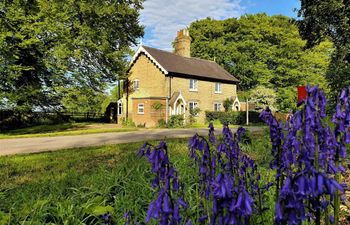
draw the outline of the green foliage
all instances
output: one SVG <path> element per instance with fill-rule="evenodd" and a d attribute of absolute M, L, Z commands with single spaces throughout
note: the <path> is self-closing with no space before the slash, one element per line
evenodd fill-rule
<path fill-rule="evenodd" d="M 225 112 L 233 111 L 232 110 L 232 106 L 234 102 L 235 101 L 231 98 L 228 98 L 223 101 L 223 106 L 225 110 Z"/>
<path fill-rule="evenodd" d="M 162 103 L 157 101 L 158 102 L 155 102 L 152 106 L 152 108 L 156 110 L 157 111 L 159 111 L 163 106 L 163 104 Z"/>
<path fill-rule="evenodd" d="M 195 123 L 196 122 L 196 118 L 200 112 L 201 111 L 199 107 L 195 107 L 195 108 L 189 110 L 189 124 L 191 125 Z"/>
<path fill-rule="evenodd" d="M 325 75 L 330 59 L 330 53 L 332 50 L 332 44 L 328 41 L 322 42 L 320 46 L 304 51 L 305 41 L 302 40 L 299 34 L 298 28 L 290 18 L 281 15 L 275 16 L 269 16 L 265 14 L 257 14 L 255 15 L 244 15 L 238 19 L 232 18 L 220 21 L 209 18 L 193 22 L 190 26 L 190 33 L 193 40 L 191 46 L 191 52 L 192 56 L 216 61 L 232 74 L 237 77 L 240 81 L 239 89 L 244 90 L 250 89 L 260 85 L 277 90 L 281 88 L 292 87 L 309 83 L 314 84 L 317 82 L 323 88 L 327 86 Z"/>
<path fill-rule="evenodd" d="M 115 85 L 110 94 L 106 97 L 104 99 L 101 105 L 101 113 L 104 113 L 106 109 L 111 102 L 117 102 L 123 96 L 124 92 L 124 82 L 122 81 L 117 81 L 120 82 L 120 91 L 119 90 L 119 84 Z M 119 92 L 120 94 L 120 96 L 119 97 Z"/>
<path fill-rule="evenodd" d="M 64 90 L 64 96 L 61 101 L 63 107 L 66 111 L 73 112 L 84 112 L 99 113 L 104 112 L 105 109 L 102 108 L 102 104 L 106 97 L 103 93 L 97 92 L 89 88 L 70 88 Z"/>
<path fill-rule="evenodd" d="M 74 149 L 46 153 L 0 157 L 1 170 L 0 175 L 1 180 L 0 187 L 0 215 L 12 224 L 103 224 L 100 214 L 106 211 L 110 212 L 114 224 L 125 224 L 123 214 L 130 209 L 138 222 L 143 222 L 146 215 L 147 207 L 154 197 L 155 190 L 149 188 L 151 175 L 150 166 L 146 159 L 141 159 L 135 154 L 143 143 L 126 144 Z M 181 177 L 181 181 L 185 184 L 184 188 L 185 200 L 189 202 L 188 217 L 197 222 L 198 209 L 200 206 L 197 197 L 194 178 L 198 172 L 188 155 L 188 140 L 184 139 L 166 140 L 170 150 L 169 154 Z M 267 169 L 269 165 L 264 163 L 271 154 L 266 154 L 268 138 L 252 133 L 252 145 L 244 145 L 243 151 L 257 160 L 263 182 L 273 181 L 275 175 Z M 269 211 L 266 225 L 273 224 L 274 205 L 273 200 L 267 204 Z M 151 141 L 155 146 L 158 142 Z M 273 194 L 271 189 L 271 199 Z"/>
<path fill-rule="evenodd" d="M 168 124 L 167 122 L 167 127 L 170 128 L 179 128 L 184 126 L 184 120 L 183 115 L 172 115 L 169 119 Z"/>
<path fill-rule="evenodd" d="M 269 107 L 272 111 L 276 111 L 277 110 L 276 103 L 276 94 L 274 90 L 270 88 L 267 88 L 262 86 L 258 86 L 251 91 L 250 101 L 257 105 L 255 106 L 261 110 L 267 107 Z"/>
<path fill-rule="evenodd" d="M 241 136 L 241 143 L 248 145 L 252 143 L 252 133 L 248 130 L 246 130 Z"/>
<path fill-rule="evenodd" d="M 167 124 L 165 120 L 164 119 L 160 119 L 159 121 L 158 119 L 158 125 L 157 126 L 161 128 L 166 128 L 167 126 Z"/>
<path fill-rule="evenodd" d="M 332 91 L 330 93 L 330 103 L 327 108 L 332 110 L 330 111 L 334 111 L 337 100 L 339 98 L 341 90 L 350 86 L 350 63 L 347 61 L 343 61 L 343 59 L 337 59 L 335 55 L 334 58 L 330 66 L 326 76 L 329 82 L 329 85 Z M 349 56 L 350 58 L 350 54 L 349 52 Z"/>
<path fill-rule="evenodd" d="M 288 87 L 278 90 L 276 98 L 276 104 L 279 111 L 287 113 L 291 111 L 293 111 L 297 109 L 297 91 L 295 88 L 291 87 Z"/>
<path fill-rule="evenodd" d="M 241 111 L 235 112 L 225 112 L 209 111 L 205 111 L 206 118 L 207 122 L 208 122 L 216 120 L 220 120 L 221 124 L 225 123 L 233 125 L 244 125 L 246 122 L 246 112 Z M 249 122 L 252 123 L 259 123 L 263 122 L 259 119 L 259 112 L 251 111 L 249 113 Z"/>
<path fill-rule="evenodd" d="M 67 88 L 89 88 L 94 91 L 101 92 L 105 89 L 107 83 L 112 82 L 125 75 L 127 64 L 127 56 L 131 51 L 129 46 L 137 41 L 135 40 L 143 35 L 143 27 L 139 25 L 139 11 L 142 7 L 142 0 L 120 1 L 109 1 L 101 0 L 85 2 L 80 0 L 74 1 L 63 1 L 59 0 L 47 1 L 32 0 L 34 1 L 18 0 L 20 1 L 0 1 L 0 10 L 0 105 L 4 105 L 22 115 L 38 109 L 46 110 L 60 108 L 60 101 L 63 95 L 62 91 Z"/>
<path fill-rule="evenodd" d="M 348 87 L 350 83 L 350 21 L 350 5 L 348 0 L 321 0 L 316 2 L 314 1 L 301 0 L 301 7 L 299 11 L 299 16 L 301 19 L 298 23 L 300 32 L 303 38 L 307 40 L 307 44 L 306 47 L 310 48 L 318 44 L 324 40 L 329 40 L 333 42 L 335 48 L 335 52 L 330 52 L 329 55 L 332 55 L 332 60 L 326 76 L 331 90 L 331 107 L 334 110 L 336 99 L 339 95 L 341 90 Z"/>
<path fill-rule="evenodd" d="M 126 119 L 127 118 L 122 118 L 122 125 L 128 127 L 135 127 L 136 126 L 134 122 L 133 123 L 132 119 L 128 118 Z"/>

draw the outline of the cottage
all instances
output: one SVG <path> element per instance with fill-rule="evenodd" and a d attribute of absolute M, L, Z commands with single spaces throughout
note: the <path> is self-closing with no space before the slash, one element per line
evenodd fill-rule
<path fill-rule="evenodd" d="M 143 124 L 148 127 L 156 126 L 161 119 L 168 121 L 172 115 L 182 115 L 187 122 L 190 110 L 199 107 L 200 111 L 196 116 L 197 122 L 204 122 L 205 118 L 205 111 L 223 111 L 223 101 L 228 98 L 236 99 L 233 110 L 239 109 L 239 104 L 236 93 L 236 86 L 239 81 L 233 76 L 215 62 L 191 57 L 190 48 L 191 38 L 187 29 L 178 31 L 175 41 L 175 46 L 174 53 L 169 52 L 145 46 L 140 46 L 136 53 L 132 58 L 128 72 L 129 87 L 127 92 L 119 102 L 122 106 L 123 110 L 118 110 L 124 118 L 128 117 L 136 124 Z"/>

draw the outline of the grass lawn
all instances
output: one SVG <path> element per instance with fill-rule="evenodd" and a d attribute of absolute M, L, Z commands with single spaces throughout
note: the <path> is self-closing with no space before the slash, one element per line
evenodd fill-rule
<path fill-rule="evenodd" d="M 43 153 L 0 157 L 0 224 L 102 224 L 101 215 L 107 211 L 111 213 L 115 224 L 124 224 L 123 213 L 131 209 L 138 221 L 144 221 L 148 205 L 154 197 L 154 192 L 150 186 L 152 176 L 149 163 L 144 159 L 137 158 L 136 153 L 142 143 L 111 145 L 96 147 L 82 148 Z M 196 195 L 193 185 L 197 170 L 192 161 L 188 156 L 187 139 L 168 140 L 169 154 L 172 161 L 179 172 L 181 181 L 185 184 L 185 197 L 191 207 L 186 216 L 195 219 L 198 207 Z M 273 180 L 273 174 L 268 170 L 269 154 L 270 147 L 265 134 L 254 134 L 252 145 L 243 146 L 243 150 L 256 159 L 263 179 L 267 181 Z M 270 210 L 266 212 L 267 224 L 272 224 L 273 205 L 269 203 Z"/>
<path fill-rule="evenodd" d="M 209 123 L 205 122 L 207 123 L 201 124 L 203 123 L 194 123 L 190 125 L 185 126 L 188 128 L 208 128 L 209 124 Z M 243 127 L 258 126 L 266 126 L 266 125 L 262 123 L 258 124 L 256 124 L 250 123 L 248 126 L 244 124 L 245 125 L 230 125 L 231 128 L 237 128 L 243 126 Z M 213 126 L 219 128 L 217 127 L 222 127 L 222 123 L 218 120 L 214 120 L 213 122 L 212 120 Z"/>
<path fill-rule="evenodd" d="M 34 126 L 25 128 L 8 131 L 0 133 L 0 139 L 18 138 L 41 137 L 71 135 L 90 134 L 95 133 L 114 132 L 133 131 L 138 129 L 131 127 L 121 128 L 114 124 L 94 123 L 62 123 L 64 124 L 42 125 Z"/>

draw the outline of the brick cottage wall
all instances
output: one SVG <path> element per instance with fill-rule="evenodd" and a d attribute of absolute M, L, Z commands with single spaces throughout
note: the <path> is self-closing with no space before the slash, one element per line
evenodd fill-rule
<path fill-rule="evenodd" d="M 134 98 L 130 101 L 132 101 L 132 118 L 133 122 L 137 125 L 143 125 L 146 127 L 154 127 L 158 125 L 158 121 L 162 119 L 165 120 L 166 116 L 166 110 L 165 106 L 167 101 L 163 98 L 155 99 L 146 98 L 136 99 Z M 138 111 L 138 104 L 140 104 L 141 103 L 145 104 L 144 105 L 144 114 L 139 114 Z M 159 102 L 163 106 L 159 109 L 155 109 L 154 106 L 159 104 Z"/>

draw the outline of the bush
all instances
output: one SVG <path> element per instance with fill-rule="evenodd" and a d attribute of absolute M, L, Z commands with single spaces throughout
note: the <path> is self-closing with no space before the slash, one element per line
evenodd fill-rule
<path fill-rule="evenodd" d="M 228 98 L 223 101 L 223 106 L 225 110 L 225 112 L 233 111 L 232 110 L 232 106 L 234 102 L 235 101 L 231 98 Z"/>
<path fill-rule="evenodd" d="M 122 124 L 124 126 L 131 127 L 135 127 L 136 126 L 134 122 L 129 118 L 128 119 L 124 118 L 121 118 Z"/>
<path fill-rule="evenodd" d="M 240 112 L 242 111 L 236 112 L 221 112 L 211 111 L 207 111 L 205 112 L 206 116 L 206 119 L 208 122 L 213 121 L 217 119 L 220 120 L 221 123 L 225 123 L 235 125 L 244 125 L 246 122 L 246 112 Z M 249 122 L 252 123 L 259 123 L 263 122 L 259 119 L 259 112 L 251 111 L 249 113 Z"/>
<path fill-rule="evenodd" d="M 168 122 L 167 127 L 170 128 L 176 128 L 183 127 L 184 125 L 184 119 L 182 115 L 175 115 L 171 116 Z"/>
<path fill-rule="evenodd" d="M 164 128 L 167 127 L 166 121 L 164 119 L 160 119 L 159 121 L 158 119 L 158 127 Z"/>
<path fill-rule="evenodd" d="M 190 109 L 189 114 L 189 124 L 194 124 L 196 122 L 196 118 L 200 112 L 201 111 L 200 108 L 197 107 L 193 109 Z"/>

